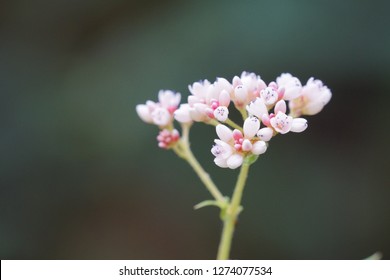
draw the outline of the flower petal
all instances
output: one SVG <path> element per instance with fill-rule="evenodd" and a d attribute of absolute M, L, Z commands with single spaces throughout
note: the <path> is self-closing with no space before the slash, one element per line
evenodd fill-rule
<path fill-rule="evenodd" d="M 218 100 L 220 105 L 223 106 L 224 106 L 228 107 L 230 103 L 230 95 L 228 91 L 226 90 L 222 90 L 222 91 L 219 96 L 219 100 Z"/>
<path fill-rule="evenodd" d="M 229 111 L 227 107 L 223 106 L 219 106 L 219 107 L 215 109 L 213 113 L 215 118 L 219 121 L 224 122 L 225 122 L 228 117 Z"/>
<path fill-rule="evenodd" d="M 140 104 L 136 106 L 136 111 L 138 115 L 144 122 L 148 123 L 152 123 L 153 121 L 152 117 L 150 113 L 148 105 Z"/>
<path fill-rule="evenodd" d="M 278 83 L 279 88 L 283 87 L 285 91 L 284 93 L 284 97 L 282 97 L 286 100 L 291 100 L 296 98 L 300 96 L 301 95 L 302 85 L 299 79 L 293 76 L 289 73 L 283 73 L 276 79 L 277 85 Z"/>
<path fill-rule="evenodd" d="M 274 113 L 277 114 L 279 112 L 286 113 L 286 102 L 283 100 L 281 100 L 277 102 L 274 108 Z"/>
<path fill-rule="evenodd" d="M 167 108 L 172 107 L 176 107 L 179 105 L 181 97 L 180 93 L 174 93 L 173 91 L 169 90 L 160 90 L 158 94 L 158 98 L 160 103 L 162 107 Z"/>
<path fill-rule="evenodd" d="M 308 127 L 307 120 L 303 118 L 294 118 L 292 122 L 291 129 L 290 131 L 300 133 L 298 132 L 302 132 Z"/>
<path fill-rule="evenodd" d="M 214 163 L 218 166 L 222 168 L 226 168 L 228 167 L 227 162 L 227 160 L 220 157 L 216 157 L 214 160 Z"/>
<path fill-rule="evenodd" d="M 245 139 L 243 142 L 241 147 L 242 151 L 247 152 L 252 150 L 252 143 L 249 141 L 251 140 Z"/>
<path fill-rule="evenodd" d="M 273 133 L 274 133 L 273 129 L 269 128 L 270 127 L 267 127 L 260 129 L 257 134 L 258 137 L 263 141 L 268 141 L 273 137 Z"/>
<path fill-rule="evenodd" d="M 250 117 L 246 119 L 244 123 L 243 128 L 245 138 L 250 139 L 254 137 L 258 131 L 260 127 L 260 122 L 258 118 L 254 117 Z"/>
<path fill-rule="evenodd" d="M 223 158 L 226 159 L 232 155 L 233 151 L 233 147 L 228 144 L 225 142 L 218 139 L 215 139 L 214 141 L 220 149 L 218 156 Z"/>
<path fill-rule="evenodd" d="M 174 113 L 174 117 L 178 122 L 183 123 L 190 123 L 193 121 L 190 114 L 190 106 L 187 104 L 181 104 L 179 108 Z"/>
<path fill-rule="evenodd" d="M 278 99 L 278 93 L 274 88 L 270 87 L 266 87 L 265 89 L 261 90 L 260 94 L 261 96 L 264 100 L 266 105 L 273 105 Z"/>
<path fill-rule="evenodd" d="M 216 126 L 216 132 L 219 138 L 220 139 L 225 142 L 227 143 L 228 142 L 232 139 L 233 135 L 233 134 L 232 130 L 227 127 L 227 126 L 220 124 Z"/>
<path fill-rule="evenodd" d="M 234 101 L 238 103 L 239 104 L 245 103 L 247 99 L 248 95 L 248 91 L 245 85 L 238 85 L 234 90 Z"/>
<path fill-rule="evenodd" d="M 152 114 L 153 123 L 159 126 L 164 126 L 168 125 L 171 121 L 171 115 L 167 109 L 163 108 L 157 108 L 152 112 L 151 116 Z"/>
<path fill-rule="evenodd" d="M 261 119 L 264 114 L 268 115 L 268 111 L 266 106 L 264 102 L 261 98 L 256 98 L 255 101 L 251 102 L 246 108 L 249 113 L 250 114 L 255 116 Z"/>
<path fill-rule="evenodd" d="M 240 166 L 242 165 L 243 161 L 243 156 L 238 154 L 235 154 L 231 156 L 227 159 L 227 166 L 231 169 L 235 169 Z"/>
<path fill-rule="evenodd" d="M 252 153 L 256 155 L 264 154 L 267 149 L 267 144 L 263 141 L 258 141 L 254 143 L 252 149 Z"/>
<path fill-rule="evenodd" d="M 287 116 L 287 115 L 281 112 L 278 112 L 275 117 L 271 118 L 270 122 L 273 128 L 277 131 L 282 134 L 288 133 L 290 131 L 292 123 L 293 118 L 291 116 Z"/>

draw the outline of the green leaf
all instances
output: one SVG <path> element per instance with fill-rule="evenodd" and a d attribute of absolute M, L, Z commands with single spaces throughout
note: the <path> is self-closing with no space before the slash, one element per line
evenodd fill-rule
<path fill-rule="evenodd" d="M 221 203 L 217 202 L 219 201 L 213 200 L 206 200 L 204 201 L 203 201 L 195 205 L 194 208 L 195 210 L 208 206 L 214 206 L 222 208 L 221 207 Z"/>
<path fill-rule="evenodd" d="M 229 201 L 229 197 L 224 197 L 224 201 L 208 200 L 203 201 L 195 205 L 194 208 L 195 210 L 208 206 L 215 206 L 221 208 L 222 210 L 226 208 L 227 208 Z"/>

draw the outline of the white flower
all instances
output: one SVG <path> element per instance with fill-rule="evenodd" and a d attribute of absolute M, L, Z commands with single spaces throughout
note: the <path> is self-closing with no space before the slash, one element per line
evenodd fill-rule
<path fill-rule="evenodd" d="M 196 103 L 205 103 L 207 93 L 211 84 L 210 83 L 208 80 L 204 80 L 202 81 L 196 82 L 191 85 L 188 86 L 189 90 L 190 91 L 192 95 L 188 97 L 188 102 L 190 106 L 191 106 Z"/>
<path fill-rule="evenodd" d="M 149 123 L 153 123 L 153 120 L 151 116 L 150 109 L 147 105 L 141 104 L 140 104 L 136 106 L 136 111 L 138 115 L 144 122 Z"/>
<path fill-rule="evenodd" d="M 180 103 L 181 97 L 182 96 L 178 93 L 174 93 L 173 91 L 167 90 L 160 90 L 158 94 L 159 103 L 161 107 L 165 108 L 171 113 L 172 113 L 176 110 Z"/>
<path fill-rule="evenodd" d="M 243 128 L 243 133 L 236 129 L 233 131 L 224 125 L 217 125 L 216 130 L 219 139 L 214 140 L 215 144 L 211 150 L 212 153 L 215 157 L 214 161 L 216 165 L 220 167 L 234 169 L 241 166 L 245 156 L 249 154 L 259 155 L 265 152 L 267 148 L 267 146 L 265 142 L 255 137 L 260 127 L 260 121 L 255 117 L 250 117 L 245 120 Z"/>
<path fill-rule="evenodd" d="M 250 139 L 254 137 L 260 128 L 260 122 L 258 118 L 254 117 L 250 117 L 245 120 L 243 127 L 244 134 L 246 138 Z"/>
<path fill-rule="evenodd" d="M 284 94 L 283 98 L 286 100 L 291 100 L 296 98 L 300 96 L 301 95 L 302 87 L 300 80 L 289 73 L 282 73 L 276 80 L 276 82 L 279 88 L 284 88 Z"/>
<path fill-rule="evenodd" d="M 189 111 L 192 120 L 199 122 L 206 122 L 210 119 L 215 118 L 219 121 L 224 122 L 228 117 L 229 112 L 228 107 L 230 103 L 230 93 L 228 93 L 232 90 L 232 86 L 226 79 L 219 78 L 212 84 L 206 80 L 199 82 L 193 83 L 195 84 L 189 86 L 189 90 L 193 94 L 188 97 Z"/>
<path fill-rule="evenodd" d="M 178 122 L 183 123 L 192 123 L 193 120 L 192 119 L 190 113 L 190 106 L 186 103 L 180 105 L 179 109 L 177 109 L 174 113 L 174 117 Z"/>
<path fill-rule="evenodd" d="M 166 126 L 170 123 L 172 122 L 172 116 L 168 110 L 165 108 L 159 107 L 157 108 L 151 112 L 152 119 L 154 124 L 160 126 Z"/>
<path fill-rule="evenodd" d="M 235 76 L 233 79 L 233 90 L 231 94 L 231 98 L 237 108 L 241 109 L 246 107 L 249 103 L 255 99 L 260 96 L 260 91 L 266 88 L 266 84 L 259 76 L 254 73 L 242 72 L 241 77 Z"/>
<path fill-rule="evenodd" d="M 261 129 L 260 129 L 257 134 L 257 135 L 260 139 L 261 140 L 267 142 L 273 137 L 274 131 L 272 128 L 266 127 Z"/>
<path fill-rule="evenodd" d="M 302 132 L 308 127 L 307 120 L 303 118 L 294 118 L 292 122 L 291 128 L 290 131 L 300 133 L 298 132 Z"/>
<path fill-rule="evenodd" d="M 268 119 L 262 121 L 271 126 L 275 131 L 284 134 L 290 131 L 295 132 L 300 132 L 304 131 L 307 127 L 307 123 L 306 119 L 300 118 L 294 118 L 285 114 L 286 110 L 286 104 L 284 100 L 281 100 L 276 103 L 274 110 L 274 114 L 270 114 L 268 118 L 269 118 L 269 124 L 268 123 Z M 265 135 L 266 139 L 269 135 Z M 267 133 L 269 132 L 264 132 Z"/>
<path fill-rule="evenodd" d="M 305 115 L 313 115 L 319 113 L 323 108 L 330 100 L 332 96 L 331 92 L 327 86 L 323 85 L 322 81 L 318 80 L 314 80 L 314 78 L 310 78 L 307 83 L 302 90 L 302 95 L 297 98 L 290 101 L 289 105 L 292 115 L 296 116 Z"/>
<path fill-rule="evenodd" d="M 275 104 L 278 99 L 278 93 L 275 88 L 271 87 L 267 87 L 261 91 L 260 94 L 263 99 L 264 100 L 266 105 L 271 105 Z"/>
<path fill-rule="evenodd" d="M 140 104 L 136 106 L 136 111 L 139 116 L 143 121 L 163 127 L 167 126 L 173 122 L 173 114 L 177 108 L 180 102 L 181 97 L 180 93 L 175 93 L 169 90 L 160 90 L 158 96 L 159 102 L 157 103 L 149 100 L 144 104 Z"/>
<path fill-rule="evenodd" d="M 268 115 L 268 110 L 266 105 L 265 104 L 263 99 L 258 97 L 256 99 L 246 106 L 246 109 L 250 115 L 253 115 L 260 119 L 264 116 L 262 115 Z"/>
<path fill-rule="evenodd" d="M 220 106 L 216 108 L 213 113 L 214 117 L 219 121 L 224 122 L 228 117 L 229 112 L 227 107 L 223 106 Z"/>
<path fill-rule="evenodd" d="M 280 111 L 274 117 L 270 119 L 270 122 L 273 128 L 278 132 L 282 134 L 284 134 L 290 131 L 293 119 L 291 116 L 288 116 Z"/>

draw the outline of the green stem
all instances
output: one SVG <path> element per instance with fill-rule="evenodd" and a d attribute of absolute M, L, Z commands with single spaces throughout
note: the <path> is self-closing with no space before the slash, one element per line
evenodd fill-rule
<path fill-rule="evenodd" d="M 224 203 L 226 200 L 221 193 L 217 187 L 211 179 L 209 175 L 202 167 L 193 154 L 190 148 L 189 137 L 189 133 L 190 125 L 182 125 L 182 138 L 178 144 L 173 150 L 181 157 L 187 161 L 194 170 L 200 179 L 217 202 Z"/>
<path fill-rule="evenodd" d="M 241 131 L 243 130 L 242 127 L 241 127 L 230 119 L 229 118 L 224 122 L 233 128 L 237 129 Z"/>
<path fill-rule="evenodd" d="M 248 174 L 250 163 L 244 159 L 234 191 L 232 199 L 228 206 L 226 211 L 221 239 L 219 246 L 217 258 L 219 260 L 225 260 L 229 259 L 230 252 L 233 235 L 238 215 L 241 210 L 241 201 L 244 188 Z"/>
<path fill-rule="evenodd" d="M 237 110 L 241 113 L 241 114 L 244 121 L 248 118 L 248 114 L 245 108 L 241 108 Z"/>
<path fill-rule="evenodd" d="M 218 122 L 218 121 L 214 119 L 211 119 L 207 121 L 206 124 L 216 126 L 220 124 L 220 122 Z"/>

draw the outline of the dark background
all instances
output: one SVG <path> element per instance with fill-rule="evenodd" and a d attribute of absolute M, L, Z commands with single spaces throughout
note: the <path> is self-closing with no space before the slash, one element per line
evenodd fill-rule
<path fill-rule="evenodd" d="M 157 128 L 143 123 L 136 115 L 135 106 L 149 99 L 156 100 L 158 89 L 171 89 L 181 92 L 186 102 L 188 84 L 206 78 L 212 81 L 218 76 L 230 79 L 244 71 L 254 71 L 269 83 L 283 72 L 290 72 L 304 83 L 311 76 L 321 79 L 333 91 L 333 98 L 320 114 L 309 118 L 309 128 L 303 133 L 280 136 L 272 140 L 266 154 L 252 167 L 243 201 L 244 207 L 233 244 L 232 259 L 362 259 L 378 251 L 390 258 L 390 220 L 389 131 L 390 56 L 389 1 L 215 1 L 39 0 L 0 1 L 0 164 L 0 257 L 7 259 L 215 259 L 221 227 L 217 209 L 211 207 L 194 211 L 193 205 L 210 197 L 192 170 L 171 152 L 160 150 L 155 143 Z M 192 145 L 196 154 L 226 195 L 230 196 L 238 171 L 220 169 L 213 164 L 210 150 L 215 133 L 212 128 L 197 124 L 192 130 Z"/>

